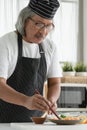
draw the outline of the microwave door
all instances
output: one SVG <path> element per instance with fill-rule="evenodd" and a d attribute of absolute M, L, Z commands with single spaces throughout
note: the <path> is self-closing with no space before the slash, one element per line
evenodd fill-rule
<path fill-rule="evenodd" d="M 86 87 L 68 87 L 62 86 L 61 88 L 61 92 L 59 100 L 57 102 L 59 108 L 86 108 L 86 103 L 87 105 L 86 101 L 87 103 L 86 98 Z"/>

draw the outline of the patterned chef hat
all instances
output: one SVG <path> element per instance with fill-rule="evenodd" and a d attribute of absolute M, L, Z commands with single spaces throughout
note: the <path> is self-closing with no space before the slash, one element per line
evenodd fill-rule
<path fill-rule="evenodd" d="M 60 5 L 58 1 L 59 0 L 30 0 L 29 5 L 28 3 L 28 7 L 30 7 L 33 12 L 42 17 L 48 19 L 53 19 L 54 16 L 56 12 Z"/>

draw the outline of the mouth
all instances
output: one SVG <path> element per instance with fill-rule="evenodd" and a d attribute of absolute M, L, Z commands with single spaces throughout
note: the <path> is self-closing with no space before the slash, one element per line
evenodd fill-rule
<path fill-rule="evenodd" d="M 45 39 L 46 36 L 39 34 L 34 36 L 36 37 L 35 38 L 39 40 L 41 40 Z"/>

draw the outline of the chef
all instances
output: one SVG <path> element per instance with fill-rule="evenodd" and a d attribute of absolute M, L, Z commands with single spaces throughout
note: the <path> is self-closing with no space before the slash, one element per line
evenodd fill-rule
<path fill-rule="evenodd" d="M 17 29 L 12 32 L 8 32 L 10 33 L 6 34 L 0 38 L 0 123 L 21 122 L 30 122 L 32 116 L 40 116 L 46 111 L 50 112 L 49 108 L 47 104 L 49 104 L 55 111 L 57 107 L 56 102 L 58 100 L 60 93 L 60 79 L 62 75 L 61 67 L 60 67 L 58 59 L 58 51 L 56 45 L 51 40 L 46 37 L 54 28 L 53 19 L 56 12 L 59 6 L 59 2 L 56 0 L 30 0 L 29 5 L 20 11 L 15 27 Z M 47 81 L 48 87 L 48 91 L 47 98 L 46 100 L 43 96 L 43 89 L 45 81 Z M 34 90 L 38 90 L 40 94 L 36 94 Z"/>

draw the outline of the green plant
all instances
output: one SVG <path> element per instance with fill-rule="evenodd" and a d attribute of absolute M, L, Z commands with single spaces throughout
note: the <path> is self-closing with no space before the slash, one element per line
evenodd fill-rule
<path fill-rule="evenodd" d="M 75 71 L 78 72 L 86 72 L 87 70 L 87 66 L 82 63 L 77 63 L 74 68 Z"/>
<path fill-rule="evenodd" d="M 63 67 L 62 65 L 63 72 L 69 71 L 73 71 L 73 67 L 71 63 L 69 62 L 64 62 Z"/>

